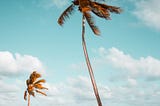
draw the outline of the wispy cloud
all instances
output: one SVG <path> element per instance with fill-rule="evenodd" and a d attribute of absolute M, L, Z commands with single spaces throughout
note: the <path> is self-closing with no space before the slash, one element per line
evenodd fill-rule
<path fill-rule="evenodd" d="M 144 25 L 157 30 L 160 31 L 160 19 L 159 21 L 160 17 L 160 5 L 159 7 L 160 1 L 158 0 L 114 0 L 110 2 L 115 2 L 121 4 L 121 7 L 124 11 L 124 13 L 128 13 L 127 12 L 135 16 L 139 21 L 139 23 L 135 21 L 135 22 L 131 24 L 133 25 L 137 25 L 135 26 L 139 25 L 138 26 Z"/>
<path fill-rule="evenodd" d="M 52 2 L 56 5 L 54 6 L 61 7 L 62 7 L 66 5 L 67 3 L 68 5 L 68 0 L 52 0 Z"/>
<path fill-rule="evenodd" d="M 38 5 L 47 9 L 55 7 L 61 8 L 68 4 L 70 2 L 67 0 L 38 0 Z"/>
<path fill-rule="evenodd" d="M 140 1 L 135 1 L 137 2 L 133 1 L 135 2 L 136 6 L 136 11 L 135 9 L 134 14 L 141 20 L 142 20 L 145 25 L 155 28 L 159 30 L 160 30 L 160 19 L 159 21 L 160 17 L 160 5 L 159 7 L 160 1 L 158 0 L 138 0 Z"/>
<path fill-rule="evenodd" d="M 6 51 L 1 51 L 0 54 L 0 76 L 12 76 L 19 75 L 26 72 L 30 72 L 34 70 L 34 69 L 41 72 L 44 72 L 44 66 L 43 66 L 41 61 L 36 57 L 29 55 L 22 55 L 18 53 L 14 54 L 10 53 L 12 52 Z"/>

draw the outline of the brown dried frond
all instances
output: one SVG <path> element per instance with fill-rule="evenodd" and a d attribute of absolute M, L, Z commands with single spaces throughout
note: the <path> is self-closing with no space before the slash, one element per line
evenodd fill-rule
<path fill-rule="evenodd" d="M 79 4 L 81 8 L 84 8 L 89 6 L 91 1 L 89 0 L 79 0 Z"/>
<path fill-rule="evenodd" d="M 75 0 L 71 2 L 75 5 L 79 5 L 79 1 L 77 0 Z"/>
<path fill-rule="evenodd" d="M 105 0 L 93 0 L 96 1 L 100 2 L 103 1 L 107 1 Z"/>
<path fill-rule="evenodd" d="M 90 6 L 90 2 L 92 1 L 89 0 L 79 0 L 79 10 L 82 12 L 86 12 L 91 10 Z"/>
<path fill-rule="evenodd" d="M 113 6 L 109 6 L 108 10 L 111 12 L 118 14 L 120 14 L 122 11 L 123 10 L 119 7 Z"/>
<path fill-rule="evenodd" d="M 95 26 L 93 18 L 90 14 L 89 12 L 84 12 L 83 14 L 85 17 L 89 25 L 94 33 L 94 34 L 99 35 L 100 33 L 100 32 L 97 26 Z"/>
<path fill-rule="evenodd" d="M 35 90 L 36 92 L 42 94 L 42 95 L 47 96 L 45 93 L 38 90 Z"/>
<path fill-rule="evenodd" d="M 42 84 L 38 83 L 39 84 L 35 84 L 34 87 L 37 89 L 44 89 L 48 90 L 48 88 L 42 86 Z"/>
<path fill-rule="evenodd" d="M 28 93 L 32 92 L 33 90 L 34 92 L 34 88 L 33 85 L 29 85 L 27 89 Z"/>
<path fill-rule="evenodd" d="M 30 84 L 33 84 L 34 82 L 34 80 L 35 82 L 37 78 L 33 77 L 30 79 Z"/>
<path fill-rule="evenodd" d="M 35 71 L 32 73 L 33 77 L 40 78 L 41 76 L 41 74 L 40 74 Z M 31 75 L 31 77 L 32 77 L 32 76 Z"/>
<path fill-rule="evenodd" d="M 45 79 L 41 79 L 37 81 L 33 84 L 44 83 L 47 81 Z"/>
<path fill-rule="evenodd" d="M 33 84 L 37 79 L 38 78 L 42 77 L 41 76 L 41 74 L 40 74 L 35 71 L 30 75 L 30 84 Z"/>
<path fill-rule="evenodd" d="M 61 15 L 58 20 L 58 24 L 61 25 L 63 25 L 65 20 L 67 19 L 65 18 L 69 18 L 69 14 L 70 15 L 73 13 L 75 5 L 73 4 L 69 6 Z"/>
<path fill-rule="evenodd" d="M 33 96 L 34 97 L 35 97 L 35 93 L 32 91 L 28 93 Z"/>
<path fill-rule="evenodd" d="M 27 100 L 27 89 L 24 93 L 24 100 Z"/>
<path fill-rule="evenodd" d="M 30 82 L 30 80 L 28 78 L 26 81 L 26 85 L 29 86 Z"/>
<path fill-rule="evenodd" d="M 123 10 L 119 7 L 114 6 L 110 6 L 108 5 L 95 2 L 94 3 L 110 11 L 111 12 L 118 14 L 120 14 L 122 11 Z"/>
<path fill-rule="evenodd" d="M 110 15 L 109 11 L 101 6 L 94 2 L 91 2 L 92 12 L 96 15 L 102 18 L 104 18 L 108 20 L 110 19 Z"/>
<path fill-rule="evenodd" d="M 41 76 L 42 75 L 36 72 L 35 74 L 36 78 L 40 78 Z"/>
<path fill-rule="evenodd" d="M 34 92 L 34 88 L 33 85 L 29 85 L 27 89 L 27 90 L 29 94 L 30 95 L 35 96 Z"/>

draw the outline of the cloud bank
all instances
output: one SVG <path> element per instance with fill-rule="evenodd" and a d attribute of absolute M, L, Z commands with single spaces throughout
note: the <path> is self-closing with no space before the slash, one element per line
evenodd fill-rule
<path fill-rule="evenodd" d="M 107 95 L 110 94 L 109 98 L 102 99 L 103 103 L 103 104 L 113 106 L 119 105 L 120 106 L 158 106 L 160 103 L 159 99 L 160 97 L 160 84 L 159 86 L 160 80 L 160 60 L 155 58 L 151 56 L 135 58 L 135 57 L 122 51 L 117 48 L 113 47 L 108 49 L 103 48 L 105 47 L 101 47 L 98 49 L 94 50 L 95 54 L 100 56 L 91 59 L 92 63 L 93 68 L 94 67 L 95 71 L 101 71 L 102 73 L 106 70 L 108 66 L 113 68 L 110 68 L 111 72 L 107 73 L 111 75 L 106 77 L 106 81 L 108 81 L 109 91 L 111 91 L 103 94 Z M 86 66 L 85 63 L 79 63 L 77 64 L 72 64 L 71 67 L 74 70 L 86 70 Z"/>
<path fill-rule="evenodd" d="M 46 85 L 49 89 L 48 93 L 47 91 L 48 96 L 47 97 L 41 96 L 36 99 L 39 101 L 44 101 L 45 106 L 49 106 L 53 105 L 58 106 L 95 106 L 97 105 L 96 98 L 95 98 L 91 83 L 89 78 L 83 77 L 84 76 L 80 76 L 73 78 L 69 78 L 64 82 L 58 84 L 54 84 L 48 83 Z M 111 98 L 111 94 L 112 95 L 110 90 L 107 86 L 101 85 L 99 85 L 99 91 L 103 100 L 110 98 Z M 41 106 L 43 105 L 39 103 L 38 105 Z"/>
<path fill-rule="evenodd" d="M 160 77 L 159 71 L 160 69 L 160 60 L 157 59 L 151 56 L 135 58 L 129 54 L 127 54 L 120 50 L 114 47 L 109 49 L 106 49 L 103 47 L 96 50 L 99 56 L 94 59 L 94 63 L 95 62 L 97 66 L 106 67 L 106 65 L 111 65 L 115 73 L 119 71 L 120 73 L 123 71 L 127 74 L 122 77 L 126 80 L 122 80 L 120 77 L 116 82 L 110 81 L 106 76 L 106 82 L 108 83 L 102 84 L 98 83 L 99 92 L 103 103 L 103 105 L 115 106 L 119 105 L 120 106 L 158 106 L 160 103 L 159 99 L 160 97 L 160 90 L 159 79 L 151 81 L 144 80 L 140 79 L 143 77 L 147 78 L 149 76 L 156 77 Z M 47 81 L 46 85 L 49 89 L 47 92 L 47 97 L 36 94 L 36 98 L 31 98 L 31 105 L 46 106 L 97 106 L 96 100 L 93 91 L 90 79 L 83 76 L 76 76 L 78 77 L 73 77 L 59 83 L 55 84 L 48 82 Z M 16 80 L 9 77 L 6 79 L 0 80 L 0 87 L 1 85 L 0 92 L 1 92 L 0 99 L 0 106 L 6 106 L 13 105 L 11 106 L 24 105 L 28 104 L 23 99 L 23 93 L 25 89 L 25 82 L 20 80 L 16 81 Z M 24 67 L 28 66 L 33 67 L 34 63 L 39 63 L 38 58 L 32 56 L 16 54 L 14 55 L 9 52 L 0 52 L 1 59 L 0 60 L 1 62 L 13 67 L 9 68 L 5 64 L 1 64 L 1 68 L 3 65 L 3 69 L 8 70 L 7 72 L 12 74 L 21 71 L 16 69 L 21 69 L 23 68 L 15 68 L 16 64 Z M 10 80 L 14 80 L 14 84 L 8 83 L 7 80 Z M 109 76 L 114 78 L 113 73 Z M 20 65 L 21 62 L 26 64 Z M 30 66 L 30 62 L 33 64 Z M 34 65 L 37 66 L 42 66 L 40 65 Z M 14 65 L 9 65 L 12 63 Z M 25 68 L 22 70 L 27 70 Z M 74 69 L 77 66 L 75 65 Z"/>
<path fill-rule="evenodd" d="M 37 95 L 37 96 L 38 97 L 33 100 L 37 99 L 31 104 L 35 104 L 39 106 L 44 106 L 42 105 L 49 106 L 53 105 L 58 106 L 97 106 L 97 103 L 93 92 L 91 82 L 90 84 L 90 79 L 83 76 L 79 76 L 74 78 L 70 78 L 66 81 L 58 84 L 55 84 L 47 83 L 48 89 L 49 87 L 48 96 L 46 97 Z M 123 106 L 158 106 L 159 104 L 160 103 L 158 98 L 160 98 L 160 89 L 158 85 L 150 84 L 153 86 L 148 86 L 148 84 L 143 83 L 142 85 L 138 84 L 136 80 L 131 78 L 128 78 L 128 79 L 124 85 L 116 85 L 108 87 L 107 85 L 98 84 L 99 91 L 103 105 L 116 106 L 116 105 Z M 43 101 L 43 103 L 39 102 L 42 101 Z"/>
<path fill-rule="evenodd" d="M 0 54 L 0 76 L 14 76 L 19 75 L 26 72 L 32 72 L 34 70 L 41 71 L 39 72 L 44 72 L 44 66 L 43 66 L 41 61 L 36 57 L 34 57 L 30 55 L 22 55 L 18 53 L 14 54 L 8 51 L 1 51 Z"/>

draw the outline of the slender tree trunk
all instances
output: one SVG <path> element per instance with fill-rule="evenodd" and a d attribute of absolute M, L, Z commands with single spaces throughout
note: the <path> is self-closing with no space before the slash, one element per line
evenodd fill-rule
<path fill-rule="evenodd" d="M 85 18 L 83 14 L 82 25 L 82 44 L 85 57 L 87 66 L 88 68 L 89 73 L 91 80 L 93 86 L 94 92 L 95 95 L 97 100 L 98 106 L 102 106 L 101 100 L 99 95 L 98 90 L 94 76 L 94 75 L 90 62 L 87 51 L 85 40 L 85 35 L 84 37 L 85 31 Z"/>
<path fill-rule="evenodd" d="M 28 106 L 30 106 L 30 94 L 28 94 Z"/>

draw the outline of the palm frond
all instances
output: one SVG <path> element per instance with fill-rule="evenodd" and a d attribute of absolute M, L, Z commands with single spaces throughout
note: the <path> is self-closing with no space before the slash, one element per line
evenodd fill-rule
<path fill-rule="evenodd" d="M 39 80 L 35 82 L 34 81 L 34 85 L 40 83 L 45 83 L 47 81 L 45 79 L 41 79 Z"/>
<path fill-rule="evenodd" d="M 27 88 L 28 93 L 31 94 L 29 93 L 34 91 L 34 89 L 33 85 L 29 85 Z"/>
<path fill-rule="evenodd" d="M 93 18 L 90 14 L 89 12 L 84 12 L 83 14 L 85 17 L 90 27 L 94 33 L 94 34 L 99 35 L 100 33 L 100 32 L 97 26 L 96 27 L 93 19 Z"/>
<path fill-rule="evenodd" d="M 90 6 L 90 2 L 92 1 L 89 0 L 79 0 L 79 10 L 82 12 L 86 12 L 91 10 Z"/>
<path fill-rule="evenodd" d="M 38 78 L 42 77 L 41 76 L 41 74 L 40 74 L 35 71 L 30 75 L 30 84 L 33 84 L 37 79 Z"/>
<path fill-rule="evenodd" d="M 35 84 L 34 87 L 37 89 L 44 89 L 48 90 L 48 88 L 42 86 L 42 84 L 38 83 L 39 84 Z"/>
<path fill-rule="evenodd" d="M 122 10 L 120 7 L 113 6 L 110 6 L 106 4 L 103 4 L 95 2 L 94 3 L 106 9 L 106 10 L 110 10 L 109 11 L 114 13 L 119 14 L 123 11 Z"/>
<path fill-rule="evenodd" d="M 99 5 L 95 2 L 91 2 L 91 6 L 92 10 L 91 11 L 96 15 L 102 18 L 104 18 L 108 20 L 110 19 L 110 15 L 108 10 L 104 8 L 100 5 Z"/>
<path fill-rule="evenodd" d="M 24 100 L 27 100 L 27 89 L 24 93 Z"/>
<path fill-rule="evenodd" d="M 26 85 L 29 86 L 30 82 L 30 80 L 28 78 L 26 81 Z"/>
<path fill-rule="evenodd" d="M 75 5 L 73 4 L 71 4 L 61 15 L 58 20 L 58 24 L 61 25 L 63 25 L 65 20 L 67 19 L 65 18 L 69 18 L 69 14 L 70 15 L 73 13 Z"/>
<path fill-rule="evenodd" d="M 79 5 L 79 1 L 78 0 L 74 0 L 71 2 L 75 5 Z"/>
<path fill-rule="evenodd" d="M 32 92 L 27 92 L 34 97 L 35 97 L 35 95 L 34 91 L 30 91 Z"/>
<path fill-rule="evenodd" d="M 42 95 L 47 96 L 45 93 L 38 90 L 35 90 L 36 92 L 42 94 Z"/>
<path fill-rule="evenodd" d="M 107 0 L 92 0 L 90 1 L 101 2 L 105 2 Z"/>
<path fill-rule="evenodd" d="M 41 76 L 42 75 L 36 72 L 35 74 L 36 78 L 40 78 Z"/>
<path fill-rule="evenodd" d="M 95 1 L 99 1 L 97 2 L 105 1 L 107 0 L 92 0 Z"/>

